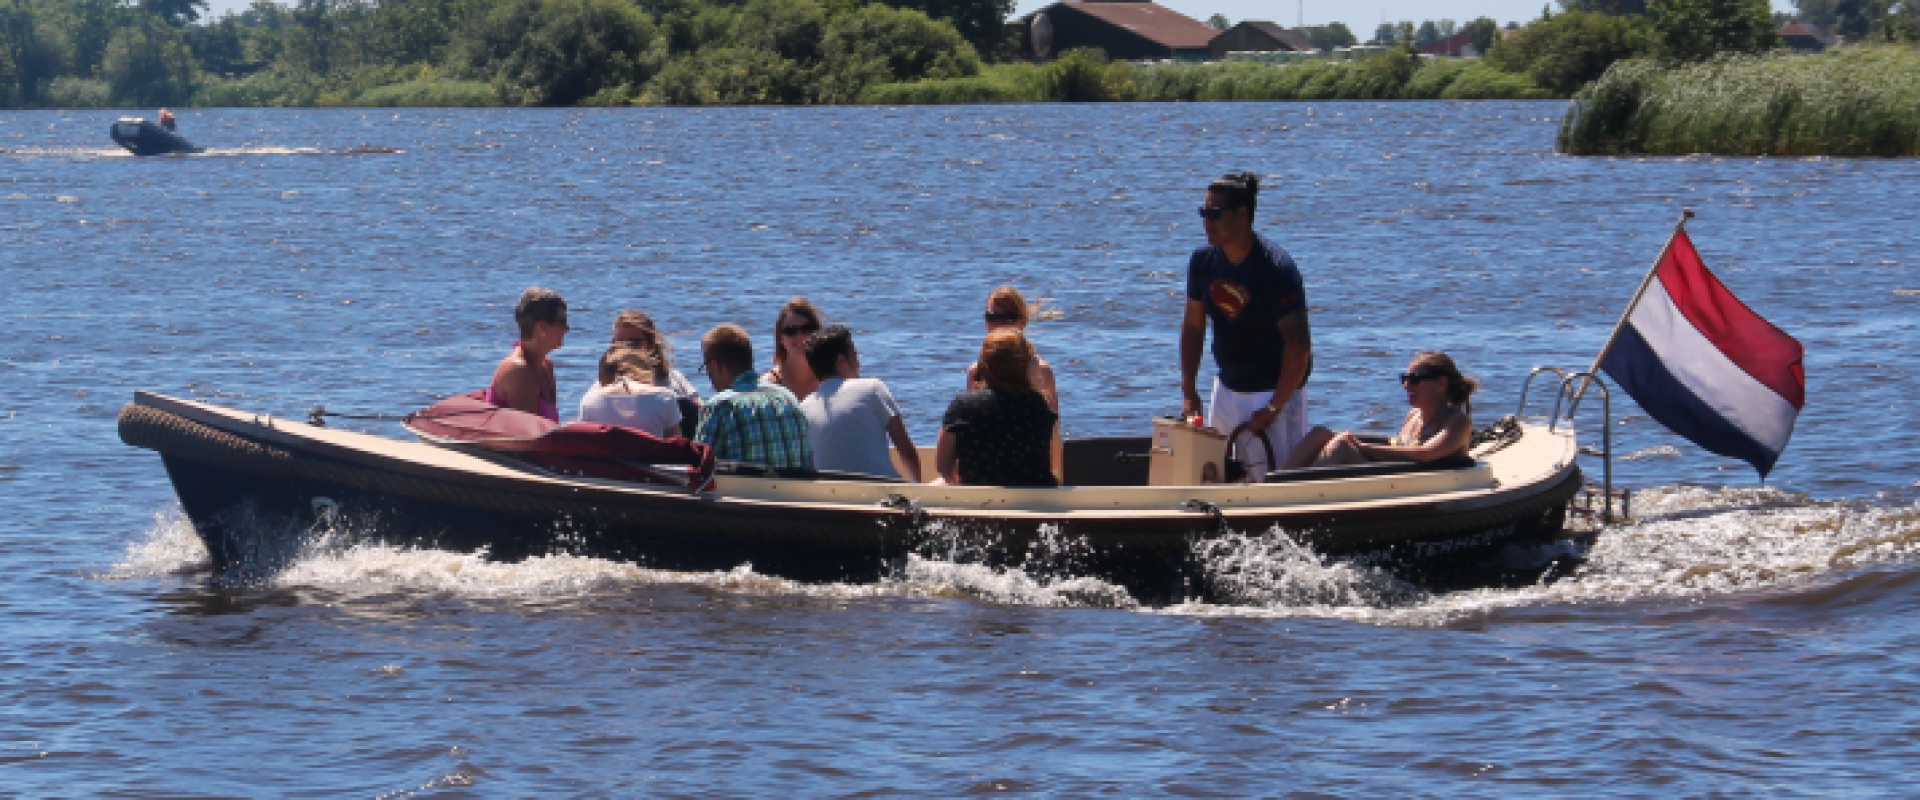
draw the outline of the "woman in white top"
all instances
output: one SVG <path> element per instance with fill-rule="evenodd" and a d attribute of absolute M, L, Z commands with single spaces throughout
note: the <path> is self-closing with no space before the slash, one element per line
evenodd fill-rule
<path fill-rule="evenodd" d="M 659 332 L 649 315 L 635 308 L 620 311 L 613 325 L 613 343 L 622 343 L 653 354 L 659 360 L 659 367 L 654 370 L 655 384 L 669 389 L 678 397 L 682 417 L 690 431 L 692 421 L 697 419 L 702 403 L 698 391 L 679 370 L 673 368 L 672 347 Z"/>
<path fill-rule="evenodd" d="M 680 406 L 673 391 L 655 384 L 663 374 L 658 356 L 650 351 L 616 343 L 605 352 L 599 365 L 599 382 L 588 390 L 580 401 L 579 420 L 636 429 L 661 438 L 682 437 Z"/>
<path fill-rule="evenodd" d="M 1430 351 L 1416 355 L 1400 378 L 1410 407 L 1402 426 L 1387 445 L 1365 443 L 1351 432 L 1335 433 L 1321 426 L 1310 431 L 1288 459 L 1285 469 L 1380 462 L 1428 462 L 1451 458 L 1466 458 L 1471 442 L 1470 396 L 1477 390 L 1477 381 L 1462 374 L 1452 359 L 1444 352 Z"/>

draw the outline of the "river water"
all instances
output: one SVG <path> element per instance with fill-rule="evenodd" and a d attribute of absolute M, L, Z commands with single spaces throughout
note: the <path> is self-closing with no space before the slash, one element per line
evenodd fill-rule
<path fill-rule="evenodd" d="M 288 796 L 931 794 L 1895 794 L 1920 754 L 1920 601 L 1920 449 L 1897 421 L 1912 404 L 1920 282 L 1915 160 L 1568 159 L 1550 148 L 1562 104 L 1477 102 L 646 110 L 207 110 L 182 114 L 182 132 L 212 150 L 196 157 L 128 158 L 107 144 L 105 114 L 0 112 L 0 308 L 10 332 L 0 353 L 0 574 L 0 788 L 19 795 Z M 1769 480 L 1668 434 L 1622 397 L 1613 408 L 1617 482 L 1635 490 L 1635 522 L 1606 528 L 1574 574 L 1540 586 L 1433 593 L 1275 544 L 1266 556 L 1266 590 L 1244 604 L 1137 608 L 1096 586 L 930 561 L 879 585 L 807 586 L 754 573 L 684 574 L 563 556 L 502 565 L 468 554 L 361 547 L 318 551 L 257 586 L 214 582 L 155 455 L 119 443 L 114 416 L 137 388 L 296 418 L 316 403 L 347 413 L 401 412 L 483 384 L 512 339 L 511 303 L 531 283 L 563 291 L 579 327 L 557 358 L 566 409 L 585 386 L 614 311 L 646 308 L 687 354 L 708 325 L 739 321 L 765 344 L 780 301 L 803 294 L 856 331 L 866 372 L 891 384 L 917 441 L 928 443 L 978 341 L 985 292 L 1010 282 L 1049 306 L 1030 333 L 1059 373 L 1068 435 L 1137 434 L 1178 405 L 1176 343 L 1185 256 L 1202 238 L 1193 212 L 1210 177 L 1242 168 L 1268 175 L 1257 227 L 1302 263 L 1316 339 L 1312 416 L 1335 427 L 1393 428 L 1404 405 L 1394 377 L 1417 350 L 1443 348 L 1484 382 L 1480 418 L 1509 413 L 1532 366 L 1586 367 L 1684 206 L 1702 256 L 1747 303 L 1807 345 L 1808 403 L 1791 446 Z M 1581 428 L 1596 445 L 1602 415 L 1589 406 Z"/>

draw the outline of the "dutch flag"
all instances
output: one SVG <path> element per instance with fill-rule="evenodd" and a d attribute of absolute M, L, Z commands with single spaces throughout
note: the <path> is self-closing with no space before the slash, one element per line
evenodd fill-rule
<path fill-rule="evenodd" d="M 1787 444 L 1805 396 L 1802 344 L 1747 308 L 1707 269 L 1683 229 L 1677 230 L 1638 303 L 1627 313 L 1600 365 L 1654 420 L 1709 451 L 1751 463 L 1764 479 Z"/>

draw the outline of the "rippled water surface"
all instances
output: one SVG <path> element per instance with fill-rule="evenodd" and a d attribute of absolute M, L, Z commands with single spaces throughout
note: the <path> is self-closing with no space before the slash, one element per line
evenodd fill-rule
<path fill-rule="evenodd" d="M 825 109 L 189 112 L 181 124 L 208 154 L 135 159 L 112 150 L 101 113 L 0 112 L 0 314 L 0 496 L 3 500 L 0 788 L 26 795 L 1094 794 L 1895 794 L 1919 756 L 1919 448 L 1907 433 L 1920 302 L 1916 160 L 1568 159 L 1551 153 L 1557 103 L 1320 103 Z M 803 294 L 855 329 L 867 371 L 888 381 L 926 444 L 977 343 L 984 292 L 1009 281 L 1050 306 L 1030 333 L 1059 372 L 1069 435 L 1133 434 L 1178 404 L 1176 337 L 1185 254 L 1202 239 L 1193 212 L 1208 178 L 1242 168 L 1268 175 L 1258 228 L 1296 254 L 1306 278 L 1316 341 L 1313 417 L 1336 427 L 1392 428 L 1403 406 L 1394 378 L 1413 351 L 1444 348 L 1485 382 L 1481 417 L 1509 412 L 1532 366 L 1586 367 L 1684 205 L 1701 213 L 1689 228 L 1707 261 L 1747 303 L 1806 343 L 1809 404 L 1771 480 L 1665 433 L 1624 398 L 1613 408 L 1617 481 L 1635 489 L 1636 523 L 1603 529 L 1577 572 L 1541 586 L 1435 593 L 1301 551 L 1266 531 L 1239 532 L 1260 577 L 1244 603 L 1140 609 L 1110 586 L 925 560 L 880 585 L 805 586 L 753 573 L 683 574 L 562 555 L 505 565 L 471 555 L 327 544 L 260 586 L 213 582 L 155 455 L 119 443 L 113 417 L 137 388 L 272 414 L 400 412 L 482 384 L 512 339 L 511 302 L 530 283 L 556 287 L 572 301 L 577 333 L 558 355 L 565 408 L 579 395 L 614 310 L 647 308 L 687 353 L 707 325 L 735 320 L 765 338 L 782 299 Z"/>

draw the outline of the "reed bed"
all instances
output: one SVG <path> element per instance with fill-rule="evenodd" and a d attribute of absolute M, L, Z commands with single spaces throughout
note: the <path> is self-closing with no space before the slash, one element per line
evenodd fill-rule
<path fill-rule="evenodd" d="M 360 94 L 351 104 L 358 106 L 381 107 L 486 107 L 503 105 L 493 86 L 486 82 L 436 80 L 413 82 L 376 87 Z"/>
<path fill-rule="evenodd" d="M 1234 62 L 1140 66 L 1071 53 L 1046 65 L 1016 64 L 991 66 L 972 78 L 882 84 L 869 87 L 859 98 L 864 103 L 891 105 L 1082 101 L 1135 101 L 1139 102 L 1424 99 L 1539 99 L 1553 96 L 1526 75 L 1499 71 L 1478 60 L 1424 60 L 1393 52 L 1359 62 L 1318 61 L 1289 64 Z"/>
<path fill-rule="evenodd" d="M 1572 155 L 1695 154 L 1801 156 L 1920 156 L 1920 50 L 1906 45 L 1844 47 L 1815 55 L 1772 53 L 1723 57 L 1696 64 L 1668 65 L 1645 59 L 1617 62 L 1601 79 L 1578 92 L 1559 132 L 1559 150 Z"/>

